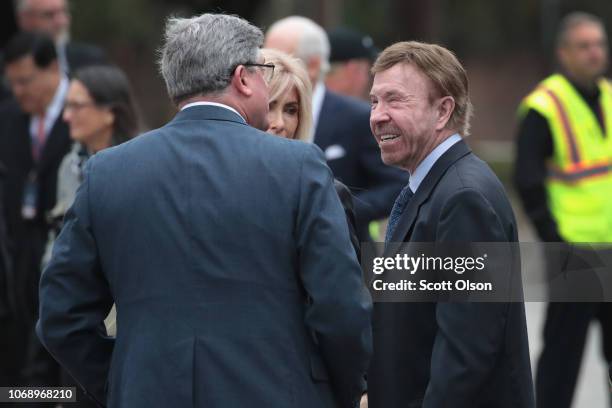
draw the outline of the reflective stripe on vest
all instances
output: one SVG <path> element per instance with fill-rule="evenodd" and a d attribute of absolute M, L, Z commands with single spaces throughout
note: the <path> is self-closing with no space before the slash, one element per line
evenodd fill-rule
<path fill-rule="evenodd" d="M 548 176 L 546 183 L 549 208 L 556 222 L 560 235 L 566 240 L 572 242 L 612 242 L 612 132 L 604 133 L 612 127 L 612 88 L 607 81 L 600 81 L 600 105 L 604 126 L 597 121 L 597 116 L 571 84 L 561 75 L 556 74 L 546 79 L 529 95 L 522 102 L 518 113 L 525 115 L 532 108 L 547 120 L 553 140 L 553 157 L 547 162 Z"/>

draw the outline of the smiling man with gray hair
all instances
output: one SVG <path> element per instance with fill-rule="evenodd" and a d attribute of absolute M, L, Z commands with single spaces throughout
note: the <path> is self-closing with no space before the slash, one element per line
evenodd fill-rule
<path fill-rule="evenodd" d="M 84 181 L 69 212 L 40 285 L 40 319 L 36 330 L 48 350 L 101 406 L 124 407 L 355 407 L 363 388 L 363 378 L 371 351 L 371 300 L 361 281 L 361 272 L 350 241 L 343 210 L 333 186 L 333 177 L 319 148 L 272 136 L 254 128 L 266 128 L 268 93 L 265 78 L 274 67 L 263 60 L 259 51 L 263 38 L 262 31 L 236 16 L 206 14 L 189 19 L 171 18 L 168 22 L 159 65 L 170 96 L 180 111 L 170 123 L 122 145 L 96 154 L 88 161 Z M 117 338 L 112 340 L 103 331 L 102 322 L 114 301 L 117 307 Z"/>

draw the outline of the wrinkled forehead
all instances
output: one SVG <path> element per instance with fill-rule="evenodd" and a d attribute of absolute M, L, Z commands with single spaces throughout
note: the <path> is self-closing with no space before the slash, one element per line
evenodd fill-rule
<path fill-rule="evenodd" d="M 573 26 L 573 27 L 568 28 L 563 37 L 562 45 L 571 46 L 579 42 L 583 42 L 587 40 L 607 41 L 607 37 L 605 29 L 602 25 L 596 22 L 592 22 L 582 22 Z"/>
<path fill-rule="evenodd" d="M 37 12 L 67 8 L 66 0 L 23 0 L 23 10 L 29 11 L 33 11 Z"/>
<path fill-rule="evenodd" d="M 406 63 L 398 63 L 386 69 L 375 73 L 374 76 L 372 88 L 370 93 L 376 95 L 386 93 L 396 93 L 407 92 L 414 93 L 420 91 L 429 92 L 432 85 L 428 77 L 418 68 L 412 64 Z"/>

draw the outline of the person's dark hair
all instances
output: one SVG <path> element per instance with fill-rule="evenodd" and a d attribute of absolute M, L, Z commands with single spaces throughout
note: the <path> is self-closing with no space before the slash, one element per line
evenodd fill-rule
<path fill-rule="evenodd" d="M 78 69 L 73 76 L 73 80 L 78 80 L 88 91 L 96 105 L 110 108 L 114 115 L 113 136 L 113 146 L 122 143 L 137 135 L 138 129 L 138 116 L 133 97 L 129 80 L 122 70 L 117 67 L 109 65 L 93 65 Z"/>
<path fill-rule="evenodd" d="M 54 42 L 51 37 L 45 34 L 36 32 L 21 32 L 12 37 L 7 44 L 4 50 L 4 62 L 5 66 L 17 61 L 31 54 L 35 64 L 39 68 L 46 68 L 52 63 L 57 60 L 57 54 Z"/>

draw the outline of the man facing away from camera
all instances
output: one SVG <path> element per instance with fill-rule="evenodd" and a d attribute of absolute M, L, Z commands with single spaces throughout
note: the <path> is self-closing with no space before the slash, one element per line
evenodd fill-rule
<path fill-rule="evenodd" d="M 41 280 L 38 333 L 45 346 L 99 404 L 117 407 L 355 407 L 363 390 L 363 379 L 371 351 L 370 298 L 361 280 L 361 271 L 352 248 L 343 210 L 333 186 L 333 177 L 319 148 L 272 136 L 254 128 L 267 128 L 268 95 L 264 72 L 274 68 L 261 59 L 262 31 L 236 16 L 206 14 L 189 19 L 173 18 L 168 21 L 159 64 L 170 96 L 181 110 L 170 123 L 121 145 L 99 153 L 87 162 L 86 175 L 54 248 L 52 259 Z M 101 326 L 114 301 L 117 309 L 117 340 L 106 337 Z"/>
<path fill-rule="evenodd" d="M 468 135 L 471 110 L 466 72 L 454 55 L 442 46 L 415 42 L 399 42 L 385 49 L 373 65 L 374 81 L 370 94 L 372 107 L 370 122 L 384 162 L 410 172 L 410 179 L 396 200 L 390 216 L 386 240 L 388 250 L 395 242 L 515 242 L 517 238 L 516 221 L 502 185 L 487 164 L 473 154 L 461 135 Z M 373 323 L 374 354 L 368 376 L 370 408 L 422 407 L 427 408 L 530 408 L 534 405 L 524 306 L 522 302 L 507 303 L 439 302 L 415 303 L 375 303 Z"/>

